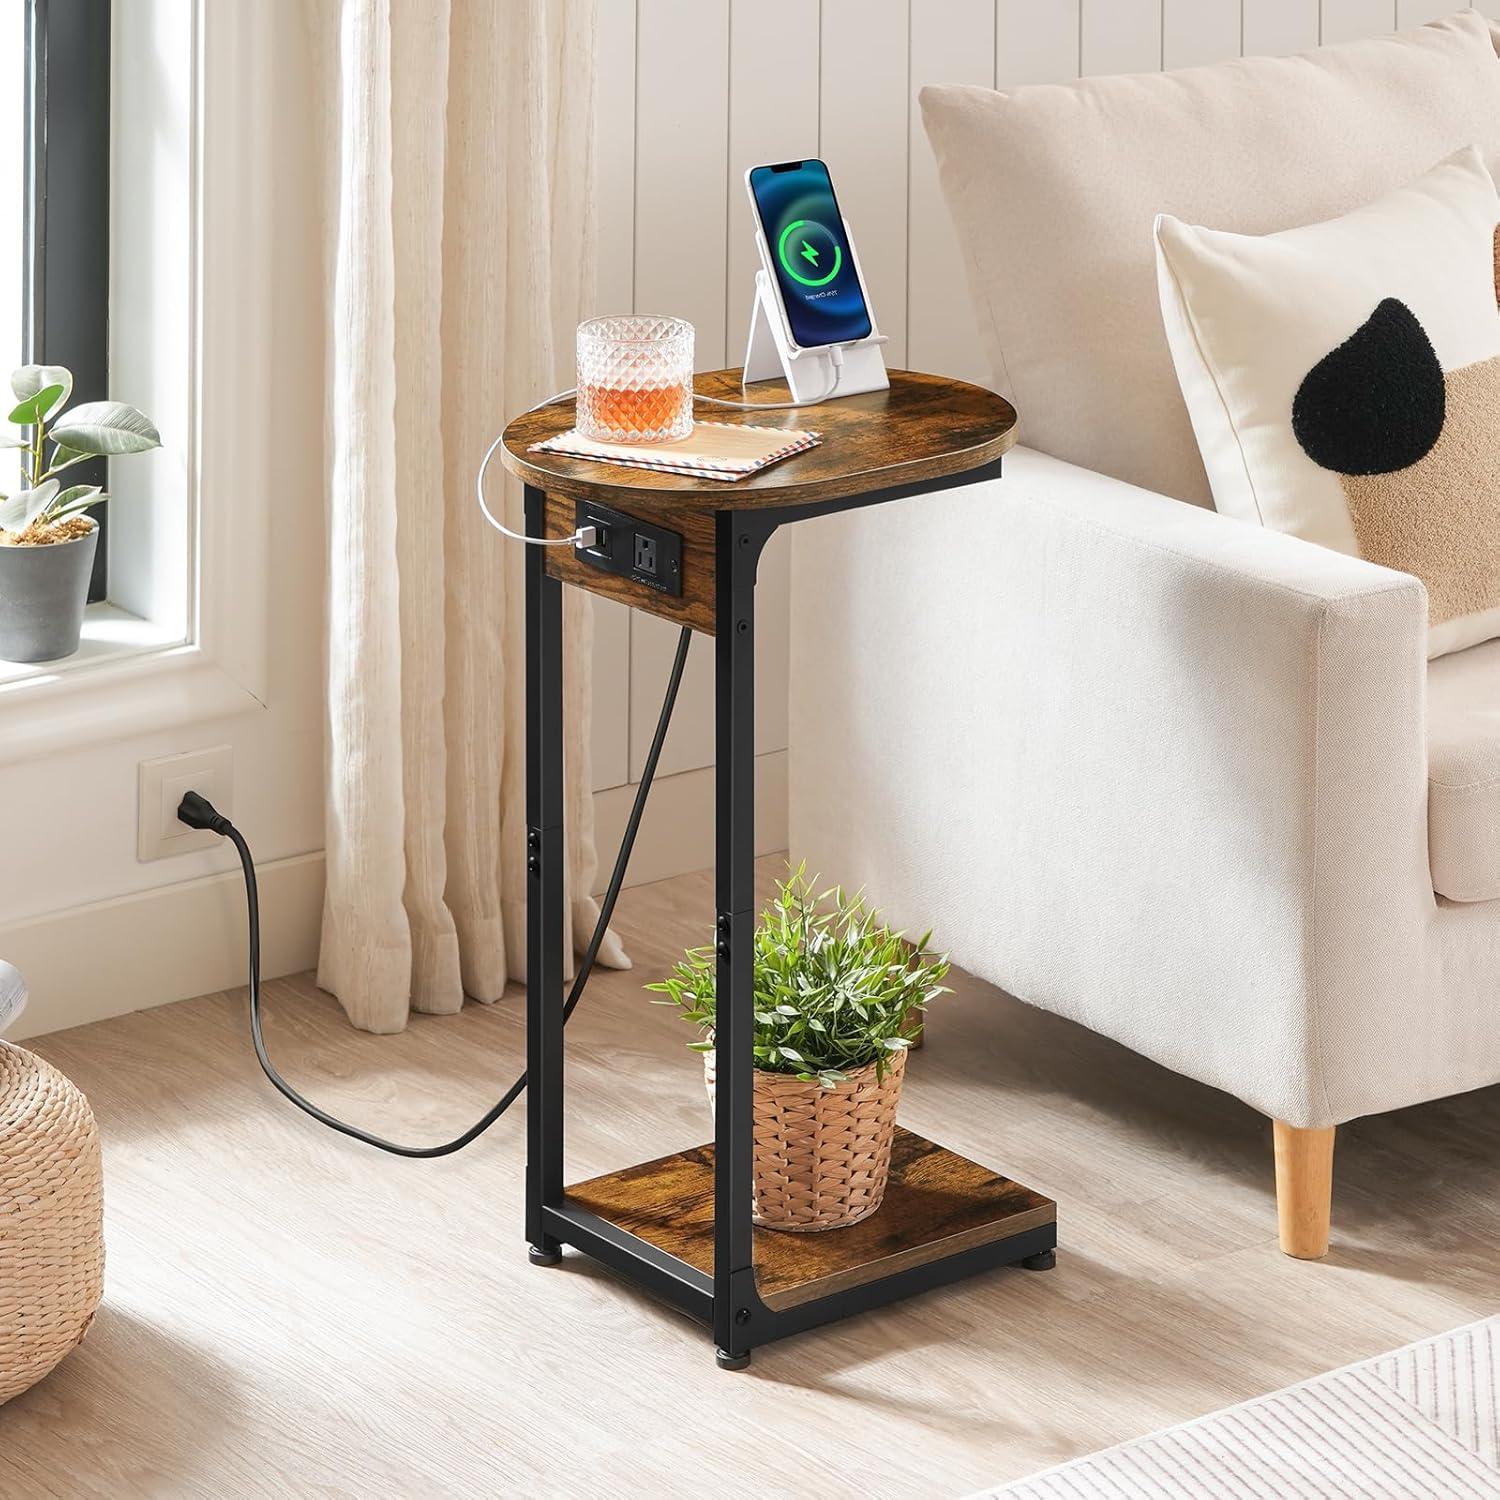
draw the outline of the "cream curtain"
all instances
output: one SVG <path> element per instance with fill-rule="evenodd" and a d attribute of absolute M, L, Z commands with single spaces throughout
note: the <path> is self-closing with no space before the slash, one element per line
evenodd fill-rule
<path fill-rule="evenodd" d="M 525 966 L 523 551 L 487 527 L 475 504 L 474 477 L 480 457 L 505 418 L 571 381 L 571 333 L 590 295 L 595 252 L 590 207 L 594 25 L 591 0 L 324 0 L 324 74 L 335 145 L 327 234 L 331 259 L 327 882 L 319 976 L 357 1026 L 380 1033 L 402 1029 L 410 1009 L 447 1014 L 469 997 L 493 1002 Z M 584 594 L 566 591 L 567 850 L 572 930 L 586 936 L 596 916 L 589 740 L 591 614 Z M 495 463 L 489 489 L 519 527 L 520 492 Z M 612 939 L 600 960 L 628 963 Z"/>

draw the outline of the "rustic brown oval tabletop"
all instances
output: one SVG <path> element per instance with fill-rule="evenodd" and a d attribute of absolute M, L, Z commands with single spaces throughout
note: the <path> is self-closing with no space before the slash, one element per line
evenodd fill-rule
<path fill-rule="evenodd" d="M 743 411 L 697 404 L 697 420 L 815 431 L 824 439 L 820 444 L 737 482 L 662 473 L 530 451 L 532 445 L 573 427 L 574 403 L 570 400 L 522 415 L 505 428 L 503 461 L 507 470 L 549 494 L 609 502 L 612 495 L 639 508 L 653 499 L 735 510 L 832 499 L 966 472 L 997 460 L 1015 441 L 1016 413 L 1009 403 L 990 390 L 948 377 L 891 369 L 889 390 L 835 399 L 794 410 Z M 695 390 L 723 398 L 773 402 L 789 399 L 780 381 L 758 382 L 742 395 L 738 368 L 696 375 Z"/>

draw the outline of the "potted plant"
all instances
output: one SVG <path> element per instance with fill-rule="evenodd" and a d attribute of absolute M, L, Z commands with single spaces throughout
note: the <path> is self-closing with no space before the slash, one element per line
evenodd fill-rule
<path fill-rule="evenodd" d="M 943 992 L 948 960 L 929 951 L 930 932 L 914 945 L 886 927 L 860 896 L 836 890 L 818 895 L 800 866 L 780 882 L 757 927 L 753 961 L 754 1025 L 754 1221 L 779 1230 L 814 1231 L 850 1225 L 875 1212 L 884 1197 L 905 1062 L 928 1001 Z M 645 988 L 664 995 L 703 1036 L 689 1046 L 704 1053 L 706 1083 L 713 1103 L 716 960 L 712 947 L 689 950 L 668 978 Z"/>
<path fill-rule="evenodd" d="M 108 498 L 99 485 L 65 485 L 58 475 L 86 459 L 142 452 L 161 445 L 156 427 L 134 406 L 108 401 L 85 403 L 65 412 L 74 382 L 70 371 L 60 366 L 27 365 L 13 373 L 11 384 L 16 403 L 7 420 L 19 433 L 0 432 L 0 447 L 21 449 L 21 490 L 0 497 L 0 659 L 18 662 L 49 661 L 77 651 L 99 529 L 85 510 Z"/>

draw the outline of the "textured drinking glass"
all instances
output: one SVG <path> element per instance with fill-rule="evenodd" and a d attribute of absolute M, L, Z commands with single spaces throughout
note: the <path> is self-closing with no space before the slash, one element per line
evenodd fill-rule
<path fill-rule="evenodd" d="M 692 428 L 693 325 L 678 318 L 645 316 L 613 316 L 593 319 L 580 324 L 577 333 L 577 429 L 584 437 L 607 442 L 664 442 L 687 437 Z"/>

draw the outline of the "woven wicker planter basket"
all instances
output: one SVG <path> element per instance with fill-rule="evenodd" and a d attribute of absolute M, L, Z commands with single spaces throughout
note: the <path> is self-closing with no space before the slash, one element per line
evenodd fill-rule
<path fill-rule="evenodd" d="M 849 1080 L 830 1089 L 786 1075 L 757 1070 L 753 1073 L 753 1222 L 769 1228 L 804 1232 L 834 1229 L 856 1223 L 878 1210 L 886 1190 L 906 1053 L 893 1053 L 881 1081 L 873 1063 L 850 1074 Z M 711 1051 L 704 1054 L 706 1084 L 712 1106 L 715 1092 L 715 1057 Z"/>
<path fill-rule="evenodd" d="M 20 1048 L 0 1041 L 0 1405 L 39 1381 L 81 1340 L 90 1325 L 102 1295 L 103 1263 L 101 1152 L 96 1124 L 84 1095 L 54 1067 Z"/>

